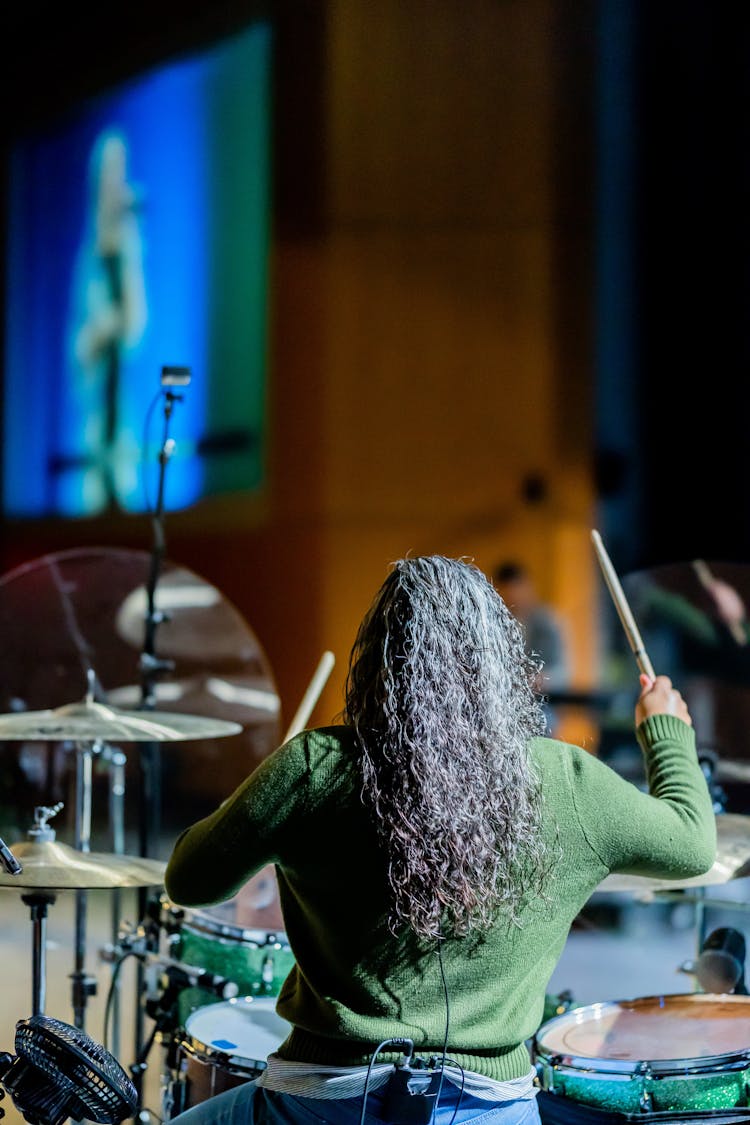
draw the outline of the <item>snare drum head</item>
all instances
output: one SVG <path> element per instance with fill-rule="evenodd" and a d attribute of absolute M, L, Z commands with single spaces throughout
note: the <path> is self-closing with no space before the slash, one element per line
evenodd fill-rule
<path fill-rule="evenodd" d="M 188 1017 L 186 1023 L 187 1039 L 193 1049 L 208 1055 L 220 1054 L 229 1056 L 231 1062 L 240 1067 L 265 1062 L 269 1054 L 275 1051 L 291 1032 L 291 1025 L 276 1013 L 274 997 L 240 997 L 199 1008 Z"/>
<path fill-rule="evenodd" d="M 634 1070 L 643 1062 L 662 1064 L 671 1063 L 704 1066 L 711 1060 L 750 1056 L 750 996 L 699 994 L 678 994 L 596 1004 L 571 1010 L 545 1024 L 535 1036 L 535 1051 L 543 1059 L 555 1058 L 592 1070 Z"/>

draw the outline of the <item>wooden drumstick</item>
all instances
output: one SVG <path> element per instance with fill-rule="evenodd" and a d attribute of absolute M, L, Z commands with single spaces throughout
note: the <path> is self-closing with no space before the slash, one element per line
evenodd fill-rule
<path fill-rule="evenodd" d="M 642 639 L 616 573 L 598 531 L 592 529 L 591 536 L 603 575 L 637 664 L 641 672 L 653 679 L 656 674 L 645 650 Z"/>
<path fill-rule="evenodd" d="M 304 729 L 308 720 L 335 663 L 335 658 L 333 652 L 325 651 L 322 656 L 317 668 L 294 716 L 284 738 L 284 743 Z"/>

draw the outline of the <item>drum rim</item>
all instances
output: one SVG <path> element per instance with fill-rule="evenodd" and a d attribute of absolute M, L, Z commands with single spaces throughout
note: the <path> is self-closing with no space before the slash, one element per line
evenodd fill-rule
<path fill-rule="evenodd" d="M 267 945 L 272 945 L 289 951 L 290 947 L 286 932 L 278 928 L 264 930 L 244 927 L 214 918 L 202 908 L 188 908 L 175 905 L 166 895 L 161 895 L 160 906 L 163 912 L 175 914 L 175 921 L 169 925 L 174 934 L 178 936 L 183 928 L 190 928 L 194 931 L 208 933 L 222 938 L 226 938 L 263 948 Z"/>
<path fill-rule="evenodd" d="M 197 1039 L 181 1037 L 178 1045 L 186 1054 L 200 1062 L 210 1065 L 220 1062 L 228 1071 L 244 1073 L 266 1069 L 267 1059 L 253 1059 L 246 1056 L 220 1050 Z"/>
<path fill-rule="evenodd" d="M 241 1071 L 251 1067 L 264 1069 L 268 1059 L 254 1059 L 230 1051 L 222 1050 L 189 1033 L 189 1025 L 192 1017 L 204 1017 L 209 1010 L 225 1009 L 234 1006 L 246 1007 L 251 1010 L 259 1007 L 270 1010 L 276 1014 L 276 1003 L 278 998 L 274 996 L 237 996 L 213 1004 L 201 1006 L 189 1014 L 178 1038 L 178 1046 L 183 1048 L 190 1054 L 201 1061 L 209 1063 L 219 1058 L 226 1061 L 227 1066 L 236 1067 Z"/>
<path fill-rule="evenodd" d="M 611 1059 L 600 1056 L 579 1055 L 543 1046 L 543 1032 L 554 1024 L 581 1022 L 580 1013 L 593 1012 L 602 1013 L 612 1009 L 632 1010 L 642 1004 L 675 1000 L 701 1003 L 721 1001 L 750 1007 L 750 997 L 727 994 L 693 993 L 672 993 L 668 994 L 656 994 L 624 1000 L 612 1000 L 574 1007 L 546 1022 L 533 1037 L 533 1049 L 536 1060 L 555 1069 L 562 1067 L 584 1072 L 591 1076 L 616 1078 L 640 1075 L 657 1079 L 676 1074 L 691 1078 L 708 1077 L 715 1072 L 743 1070 L 750 1067 L 750 1046 L 716 1055 L 689 1056 L 658 1059 Z M 603 1064 L 595 1068 L 593 1064 Z"/>
<path fill-rule="evenodd" d="M 260 949 L 270 945 L 282 949 L 289 949 L 289 944 L 284 932 L 276 930 L 256 930 L 243 928 L 201 917 L 200 924 L 196 924 L 193 917 L 186 917 L 180 927 L 179 934 L 186 930 L 192 933 L 205 933 L 217 937 L 228 944 L 232 941 L 248 945 Z"/>
<path fill-rule="evenodd" d="M 179 1039 L 179 1044 L 191 1055 L 200 1061 L 209 1063 L 221 1058 L 229 1066 L 233 1066 L 242 1071 L 250 1067 L 264 1069 L 266 1064 L 266 1059 L 252 1059 L 248 1056 L 231 1051 L 223 1051 L 218 1047 L 212 1045 L 197 1035 L 191 1035 L 189 1026 L 191 1018 L 195 1027 L 195 1017 L 205 1017 L 208 1011 L 237 1007 L 250 1009 L 261 1008 L 272 1011 L 274 1015 L 278 1015 L 275 1005 L 279 997 L 271 996 L 234 996 L 226 1000 L 220 1000 L 216 1003 L 206 1003 L 190 1013 L 184 1024 Z M 283 1020 L 287 1025 L 289 1020 Z"/>

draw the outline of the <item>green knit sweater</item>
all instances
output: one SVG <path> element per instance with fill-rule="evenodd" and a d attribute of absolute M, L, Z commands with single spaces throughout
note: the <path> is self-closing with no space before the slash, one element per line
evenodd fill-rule
<path fill-rule="evenodd" d="M 285 930 L 296 961 L 278 996 L 277 1010 L 294 1028 L 278 1052 L 285 1058 L 331 1065 L 364 1065 L 382 1040 L 409 1037 L 421 1054 L 441 1053 L 446 1029 L 446 1003 L 438 956 L 407 933 L 396 939 L 388 932 L 385 860 L 359 798 L 360 781 L 351 729 L 338 726 L 301 733 L 270 755 L 215 812 L 181 833 L 167 867 L 164 887 L 173 903 L 187 907 L 207 906 L 231 898 L 258 869 L 275 863 Z M 710 869 L 716 855 L 716 826 L 707 784 L 698 764 L 692 727 L 675 718 L 658 714 L 641 723 L 636 735 L 645 755 L 649 793 L 643 792 L 583 749 L 543 737 L 532 741 L 529 751 L 542 782 L 545 831 L 560 849 L 545 899 L 534 899 L 524 909 L 520 928 L 501 917 L 483 940 L 445 939 L 441 963 L 447 983 L 449 1024 L 448 1055 L 464 1068 L 503 1080 L 527 1074 L 530 1060 L 526 1043 L 541 1026 L 547 984 L 563 949 L 572 922 L 601 880 L 613 870 L 665 878 L 693 877 Z M 383 1052 L 379 1061 L 400 1057 L 400 1052 Z"/>

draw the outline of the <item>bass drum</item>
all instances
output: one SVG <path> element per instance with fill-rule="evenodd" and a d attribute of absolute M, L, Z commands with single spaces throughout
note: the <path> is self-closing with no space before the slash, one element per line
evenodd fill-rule
<path fill-rule="evenodd" d="M 277 1049 L 291 1031 L 291 1025 L 275 1012 L 275 999 L 270 997 L 238 998 L 203 1006 L 188 1016 L 184 1032 L 178 1033 L 175 1055 L 175 1072 L 167 1082 L 163 1100 L 163 1117 L 167 1120 L 215 1095 L 252 1080 L 266 1068 L 268 1055 Z"/>
<path fill-rule="evenodd" d="M 750 1120 L 746 1107 L 750 1102 L 750 996 L 699 994 L 682 994 L 647 997 L 623 1002 L 607 1002 L 576 1008 L 544 1024 L 534 1038 L 532 1051 L 542 1091 L 555 1097 L 539 1098 L 544 1123 L 594 1119 L 586 1114 L 565 1116 L 565 1110 L 578 1105 L 611 1112 L 614 1120 L 628 1120 L 630 1114 L 645 1122 L 651 1115 L 676 1114 L 668 1120 L 697 1121 L 727 1111 L 727 1119 Z"/>

